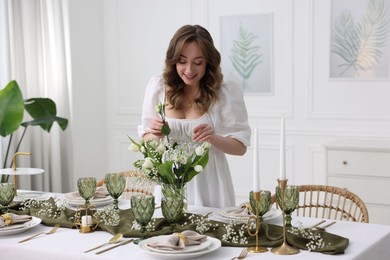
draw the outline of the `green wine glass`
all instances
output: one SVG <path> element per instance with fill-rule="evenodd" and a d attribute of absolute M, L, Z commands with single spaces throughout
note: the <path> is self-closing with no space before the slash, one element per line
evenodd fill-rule
<path fill-rule="evenodd" d="M 183 205 L 184 203 L 182 197 L 163 197 L 161 200 L 161 206 L 162 214 L 164 218 L 170 225 L 171 232 L 172 231 L 174 231 L 175 224 L 179 221 L 182 216 L 183 212 Z"/>
<path fill-rule="evenodd" d="M 14 198 L 16 194 L 16 191 L 14 183 L 0 183 L 0 204 L 2 207 L 3 214 L 8 212 L 8 206 L 10 205 Z"/>
<path fill-rule="evenodd" d="M 299 201 L 299 187 L 294 185 L 287 185 L 285 189 L 284 196 L 284 206 L 285 220 L 285 224 L 287 227 L 291 227 L 291 213 L 298 207 Z M 276 192 L 277 202 L 280 208 L 282 209 L 282 198 L 279 185 L 276 188 Z"/>
<path fill-rule="evenodd" d="M 260 190 L 260 195 L 259 199 L 257 203 L 258 205 L 256 209 L 256 201 L 253 195 L 254 195 L 252 190 L 250 193 L 249 199 L 252 213 L 256 215 L 256 211 L 258 211 L 257 214 L 259 218 L 259 219 L 261 223 L 263 219 L 263 215 L 267 213 L 269 211 L 271 204 L 271 192 L 267 190 Z"/>
<path fill-rule="evenodd" d="M 114 205 L 114 209 L 119 209 L 118 204 L 118 199 L 122 194 L 125 188 L 126 183 L 126 179 L 125 176 L 120 173 L 108 173 L 110 174 L 106 174 L 105 179 L 107 190 L 112 198 L 114 199 L 113 203 Z"/>
<path fill-rule="evenodd" d="M 96 187 L 97 181 L 96 183 L 96 178 L 92 177 L 85 177 L 83 178 L 79 178 L 77 182 L 78 191 L 81 197 L 85 199 L 85 207 L 88 208 L 90 207 L 91 203 L 90 204 L 90 199 L 95 195 L 96 191 Z"/>
<path fill-rule="evenodd" d="M 131 208 L 135 218 L 137 222 L 141 227 L 140 231 L 141 235 L 140 239 L 135 240 L 134 243 L 137 244 L 142 240 L 146 238 L 146 227 L 147 225 L 150 221 L 154 213 L 155 205 L 155 200 L 154 196 L 150 195 L 141 194 L 137 195 L 133 195 L 130 200 L 131 202 Z"/>

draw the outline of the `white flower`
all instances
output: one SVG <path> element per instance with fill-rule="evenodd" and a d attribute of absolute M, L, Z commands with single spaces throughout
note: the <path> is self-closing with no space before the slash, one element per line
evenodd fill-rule
<path fill-rule="evenodd" d="M 134 144 L 130 144 L 128 148 L 130 151 L 135 152 L 139 152 L 140 151 L 138 146 Z"/>
<path fill-rule="evenodd" d="M 142 163 L 142 168 L 145 169 L 152 169 L 154 167 L 153 162 L 151 158 L 147 157 L 148 158 L 145 158 L 143 165 Z"/>
<path fill-rule="evenodd" d="M 161 142 L 157 148 L 157 152 L 162 155 L 165 153 L 166 149 L 164 144 L 162 143 Z"/>
<path fill-rule="evenodd" d="M 146 150 L 144 146 L 141 146 L 140 150 L 144 155 L 146 152 Z"/>
<path fill-rule="evenodd" d="M 204 149 L 207 149 L 211 147 L 211 144 L 208 142 L 204 142 L 202 145 Z"/>
<path fill-rule="evenodd" d="M 200 146 L 196 147 L 195 151 L 197 156 L 202 156 L 203 155 L 205 150 L 203 146 Z"/>
<path fill-rule="evenodd" d="M 194 168 L 194 169 L 196 172 L 200 172 L 203 171 L 203 167 L 200 165 L 196 165 Z"/>
<path fill-rule="evenodd" d="M 155 106 L 155 110 L 157 113 L 161 113 L 163 106 L 163 105 L 160 101 L 159 104 Z"/>
<path fill-rule="evenodd" d="M 183 155 L 181 155 L 178 161 L 179 161 L 180 164 L 186 164 L 187 160 L 187 158 Z"/>

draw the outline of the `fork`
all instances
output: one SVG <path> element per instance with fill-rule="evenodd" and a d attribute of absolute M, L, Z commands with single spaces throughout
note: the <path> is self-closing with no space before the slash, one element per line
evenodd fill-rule
<path fill-rule="evenodd" d="M 230 260 L 243 259 L 247 256 L 248 252 L 248 248 L 246 246 L 241 252 L 238 257 L 234 257 Z"/>
<path fill-rule="evenodd" d="M 41 232 L 34 235 L 18 242 L 18 243 L 22 243 L 32 239 L 40 235 L 45 234 L 47 235 L 54 234 L 60 226 L 60 224 L 56 224 L 49 232 Z"/>

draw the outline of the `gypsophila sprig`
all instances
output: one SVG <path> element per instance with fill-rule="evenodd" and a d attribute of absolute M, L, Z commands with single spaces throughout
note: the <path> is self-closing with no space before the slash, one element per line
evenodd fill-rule
<path fill-rule="evenodd" d="M 308 251 L 314 251 L 321 248 L 325 248 L 327 246 L 326 245 L 325 241 L 324 241 L 321 233 L 315 230 L 311 229 L 304 228 L 302 222 L 297 221 L 299 222 L 297 223 L 297 227 L 293 227 L 289 230 L 287 231 L 293 234 L 302 236 L 304 238 L 308 239 L 309 241 L 306 245 Z M 328 247 L 332 244 L 328 243 Z"/>
<path fill-rule="evenodd" d="M 119 225 L 120 219 L 119 213 L 119 209 L 115 209 L 114 205 L 109 205 L 100 210 L 97 210 L 93 215 L 103 223 L 108 226 L 115 226 Z"/>
<path fill-rule="evenodd" d="M 229 224 L 225 224 L 224 226 L 226 230 L 226 235 L 225 233 L 222 237 L 222 241 L 236 244 L 240 244 L 245 245 L 243 244 L 248 244 L 248 238 L 246 233 L 247 229 L 248 226 L 245 224 L 241 224 L 239 223 L 235 220 L 231 220 Z"/>
<path fill-rule="evenodd" d="M 148 223 L 146 227 L 146 231 L 150 232 L 155 231 L 156 221 L 155 217 L 154 219 L 153 217 L 149 223 Z M 131 229 L 134 230 L 139 230 L 137 231 L 141 230 L 141 225 L 135 220 L 133 220 Z"/>
<path fill-rule="evenodd" d="M 20 210 L 28 210 L 32 208 L 39 208 L 39 210 L 35 213 L 39 216 L 44 216 L 49 218 L 56 219 L 60 217 L 62 211 L 65 210 L 66 204 L 65 202 L 57 198 L 52 201 L 39 201 L 34 199 L 30 199 L 22 200 L 20 204 L 21 206 Z"/>
<path fill-rule="evenodd" d="M 132 163 L 135 167 L 141 170 L 152 180 L 159 184 L 169 184 L 179 188 L 183 188 L 185 184 L 198 174 L 204 170 L 208 162 L 210 145 L 208 142 L 200 143 L 193 142 L 191 136 L 181 143 L 171 142 L 166 138 L 158 140 L 141 140 L 137 142 L 130 137 L 129 138 L 132 143 L 128 149 L 135 152 L 141 152 L 144 158 Z"/>
<path fill-rule="evenodd" d="M 185 213 L 184 216 L 187 217 L 188 215 L 188 220 L 190 221 L 190 224 L 194 224 L 195 226 L 196 231 L 201 234 L 203 234 L 207 232 L 208 231 L 215 230 L 219 227 L 218 223 L 214 224 L 211 221 L 208 217 L 200 215 L 197 215 L 193 214 L 189 215 Z M 184 225 L 187 225 L 187 223 L 184 223 Z"/>

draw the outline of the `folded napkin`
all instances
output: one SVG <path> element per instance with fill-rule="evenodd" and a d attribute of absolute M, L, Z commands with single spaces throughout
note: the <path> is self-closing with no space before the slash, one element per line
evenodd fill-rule
<path fill-rule="evenodd" d="M 250 206 L 249 203 L 243 203 L 238 206 L 239 207 L 230 208 L 224 211 L 224 214 L 229 216 L 244 217 L 248 217 L 253 215 L 250 210 Z"/>
<path fill-rule="evenodd" d="M 93 199 L 104 198 L 108 196 L 109 194 L 105 185 L 104 185 L 96 188 L 96 191 L 94 196 Z M 74 192 L 66 193 L 65 196 L 67 199 L 76 200 L 81 200 L 83 199 L 80 195 L 78 191 L 76 191 Z"/>
<path fill-rule="evenodd" d="M 23 223 L 28 221 L 32 219 L 33 218 L 29 215 L 19 215 L 12 213 L 7 213 L 0 216 L 0 228 L 2 228 L 8 226 L 12 224 Z"/>
<path fill-rule="evenodd" d="M 186 231 L 181 232 L 183 233 L 175 233 L 171 235 L 165 236 L 161 236 L 161 239 L 155 242 L 146 244 L 150 247 L 162 250 L 171 251 L 184 249 L 187 246 L 198 245 L 205 241 L 207 239 L 207 235 L 202 235 L 194 231 L 188 230 Z"/>

